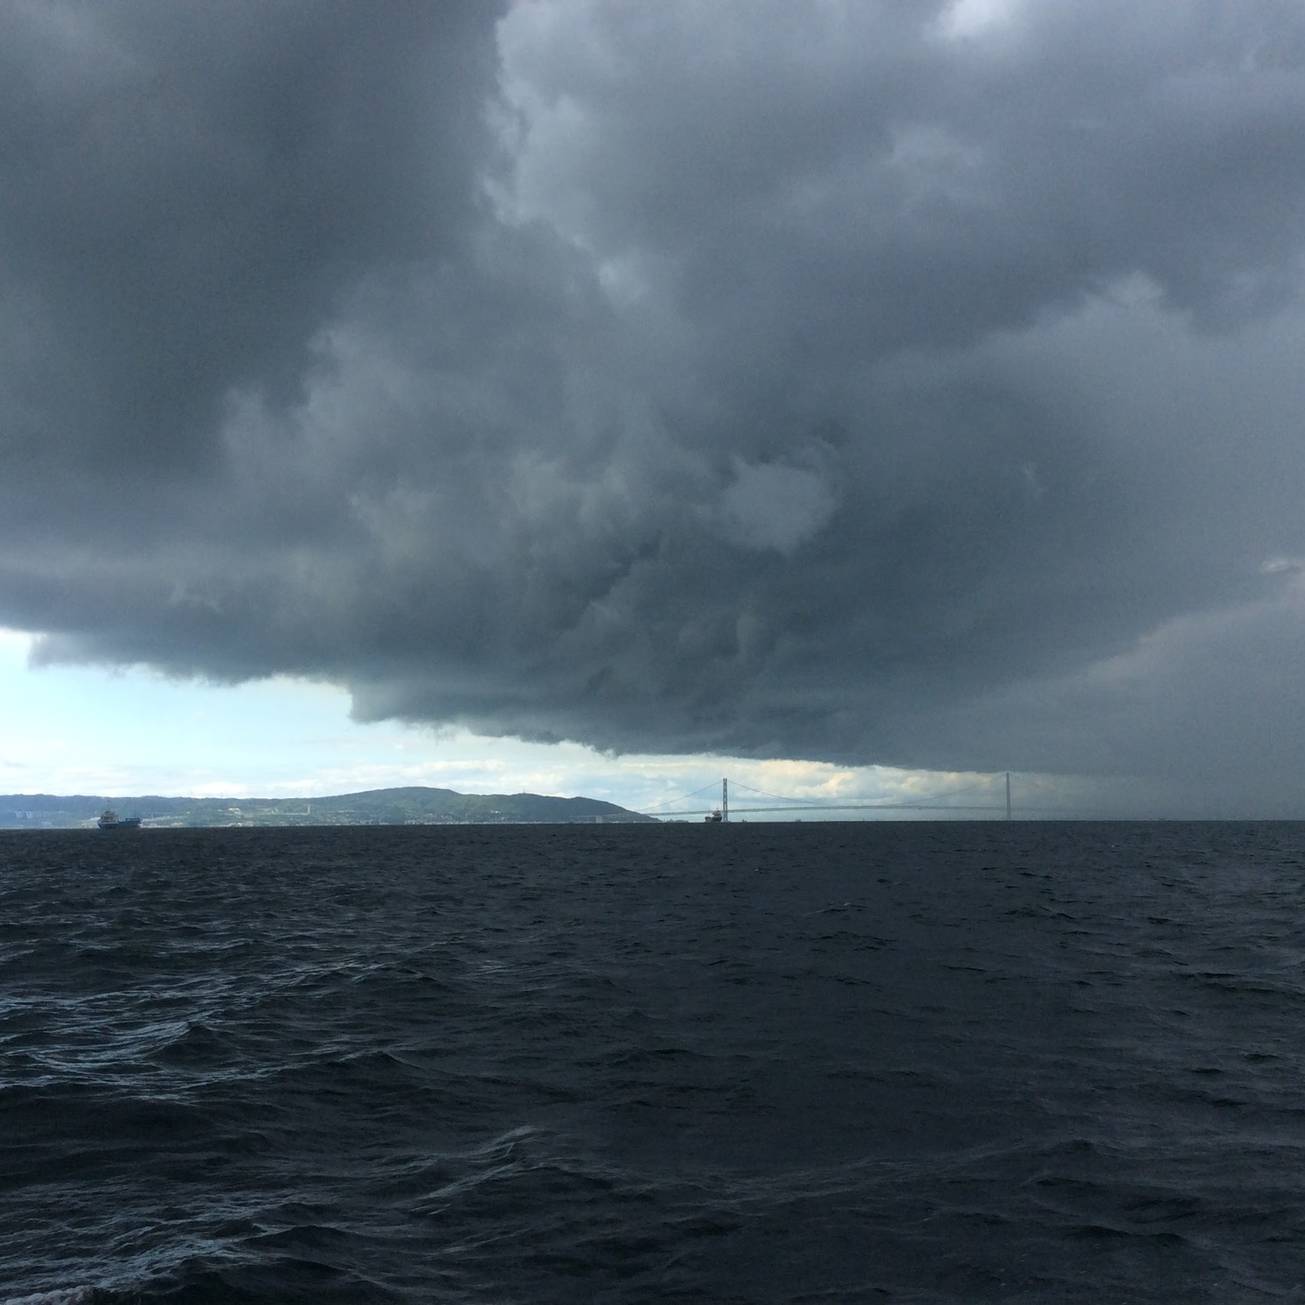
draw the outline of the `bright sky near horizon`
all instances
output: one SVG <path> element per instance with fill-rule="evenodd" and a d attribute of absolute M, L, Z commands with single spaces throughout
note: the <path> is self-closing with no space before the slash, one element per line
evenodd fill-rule
<path fill-rule="evenodd" d="M 721 770 L 768 791 L 819 801 L 910 801 L 978 786 L 967 801 L 1000 801 L 993 777 L 920 773 L 873 767 L 843 768 L 818 763 L 694 757 L 606 757 L 578 744 L 531 744 L 519 740 L 479 738 L 462 729 L 442 730 L 388 723 L 361 724 L 350 719 L 348 694 L 331 686 L 281 677 L 234 686 L 171 679 L 142 668 L 30 667 L 32 635 L 0 628 L 0 793 L 307 797 L 407 785 L 442 787 L 470 793 L 519 792 L 595 797 L 639 810 L 717 783 Z M 666 814 L 704 804 L 711 796 L 673 805 Z M 1043 803 L 1055 796 L 1045 781 L 1037 785 Z M 893 806 L 885 814 L 908 819 L 910 812 Z"/>
<path fill-rule="evenodd" d="M 30 635 L 0 630 L 0 696 L 6 726 L 0 748 L 0 786 L 4 791 L 123 794 L 157 793 L 208 796 L 300 796 L 413 784 L 454 788 L 460 791 L 564 791 L 572 778 L 613 786 L 596 773 L 603 761 L 587 749 L 476 739 L 462 730 L 435 731 L 389 723 L 359 724 L 349 719 L 349 695 L 328 685 L 281 677 L 234 686 L 168 678 L 141 668 L 29 667 Z"/>

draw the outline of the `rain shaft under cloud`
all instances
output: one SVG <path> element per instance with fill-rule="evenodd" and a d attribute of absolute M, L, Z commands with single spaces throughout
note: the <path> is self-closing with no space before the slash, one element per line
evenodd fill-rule
<path fill-rule="evenodd" d="M 226 681 L 290 672 L 346 685 L 360 719 L 391 717 L 614 749 L 1153 776 L 1197 802 L 1235 780 L 1246 810 L 1289 809 L 1305 762 L 1305 698 L 1295 673 L 1305 644 L 1302 246 L 1305 240 L 1305 12 L 1292 0 L 946 4 L 533 0 L 510 6 L 235 2 L 212 8 L 111 0 L 104 4 L 14 3 L 0 18 L 0 623 L 44 633 L 37 659 L 131 663 Z"/>

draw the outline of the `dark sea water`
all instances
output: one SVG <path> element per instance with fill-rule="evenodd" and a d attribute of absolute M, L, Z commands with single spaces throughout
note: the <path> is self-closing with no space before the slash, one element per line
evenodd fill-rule
<path fill-rule="evenodd" d="M 1274 1302 L 1305 1301 L 1305 824 L 754 824 L 718 826 L 155 831 L 0 834 L 0 1302 L 34 1294 L 41 1302 Z"/>

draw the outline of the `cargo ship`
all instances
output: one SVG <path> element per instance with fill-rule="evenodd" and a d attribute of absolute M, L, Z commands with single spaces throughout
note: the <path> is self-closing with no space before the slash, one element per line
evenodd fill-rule
<path fill-rule="evenodd" d="M 141 824 L 141 816 L 119 817 L 116 812 L 111 809 L 106 809 L 97 820 L 97 827 L 103 830 L 110 829 L 132 829 L 139 828 Z"/>

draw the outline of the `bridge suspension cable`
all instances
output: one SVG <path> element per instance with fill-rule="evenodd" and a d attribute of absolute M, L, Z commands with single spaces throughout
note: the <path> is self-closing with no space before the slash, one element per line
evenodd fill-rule
<path fill-rule="evenodd" d="M 991 783 L 979 782 L 960 788 L 950 789 L 934 793 L 901 799 L 885 798 L 860 798 L 852 800 L 858 808 L 879 804 L 898 809 L 908 809 L 914 806 L 935 807 L 951 799 L 963 797 L 976 792 L 991 792 Z M 794 797 L 776 794 L 754 788 L 735 780 L 733 784 L 734 788 L 772 800 L 806 805 L 809 810 L 823 803 L 838 809 L 848 809 L 851 804 L 840 799 L 809 796 Z"/>
<path fill-rule="evenodd" d="M 709 791 L 715 791 L 716 783 L 712 782 L 698 789 L 666 799 L 649 807 L 641 809 L 643 814 L 653 814 L 662 809 L 668 807 L 672 804 L 703 795 Z"/>
<path fill-rule="evenodd" d="M 986 803 L 964 802 L 956 800 L 980 793 L 991 798 L 998 798 L 993 786 L 1000 781 L 996 776 L 957 788 L 899 799 L 890 797 L 850 799 L 825 798 L 776 794 L 727 779 L 721 781 L 722 802 L 714 811 L 722 813 L 728 811 L 728 787 L 732 783 L 734 788 L 756 798 L 788 804 L 784 806 L 735 806 L 736 813 L 811 810 L 944 810 L 976 812 L 1005 810 L 1006 818 L 1011 819 L 1010 776 L 1006 774 L 1005 801 L 993 800 Z M 713 783 L 642 809 L 644 814 L 693 815 L 706 813 L 678 808 L 674 805 L 716 790 Z"/>

